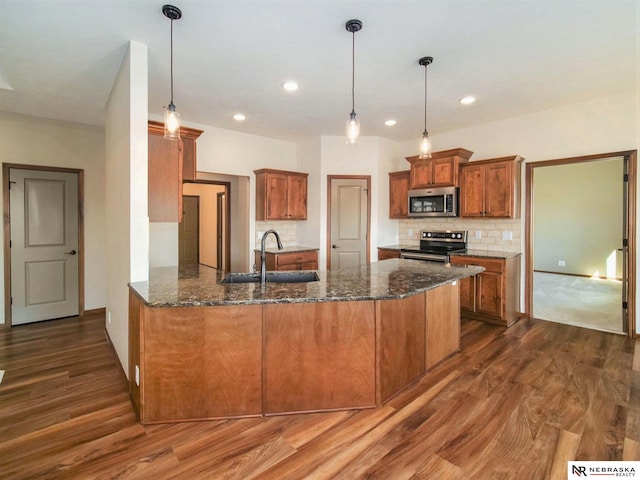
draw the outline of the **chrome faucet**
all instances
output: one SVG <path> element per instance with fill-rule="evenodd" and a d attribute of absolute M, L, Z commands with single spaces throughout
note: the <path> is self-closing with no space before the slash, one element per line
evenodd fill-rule
<path fill-rule="evenodd" d="M 261 244 L 261 268 L 260 273 L 261 277 L 261 285 L 263 288 L 266 284 L 266 263 L 265 242 L 267 237 L 271 232 L 275 236 L 277 243 L 278 249 L 281 250 L 284 248 L 282 244 L 278 233 L 275 230 L 271 229 L 265 232 L 262 237 Z"/>

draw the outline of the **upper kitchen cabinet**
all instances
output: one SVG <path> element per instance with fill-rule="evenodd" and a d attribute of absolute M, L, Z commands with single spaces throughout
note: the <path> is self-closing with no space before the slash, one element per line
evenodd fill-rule
<path fill-rule="evenodd" d="M 307 220 L 307 182 L 308 174 L 304 173 L 267 169 L 255 170 L 256 178 L 256 220 L 260 221 L 269 220 Z"/>
<path fill-rule="evenodd" d="M 468 162 L 473 152 L 460 148 L 432 153 L 432 159 L 422 160 L 418 156 L 406 157 L 406 160 L 411 163 L 410 176 L 410 189 L 447 186 L 458 186 L 458 175 L 460 164 Z"/>
<path fill-rule="evenodd" d="M 181 141 L 164 139 L 164 127 L 162 123 L 149 120 L 148 125 L 148 205 L 149 221 L 154 222 L 179 222 L 182 217 L 182 184 L 184 180 L 195 180 L 196 160 L 196 139 L 204 132 L 194 129 L 181 127 Z"/>
<path fill-rule="evenodd" d="M 410 181 L 410 171 L 389 172 L 389 197 L 390 201 L 389 206 L 389 218 L 407 218 L 408 214 L 408 193 Z"/>
<path fill-rule="evenodd" d="M 521 173 L 520 162 L 524 159 L 518 155 L 493 159 L 471 162 L 461 166 L 460 171 L 460 217 L 518 218 L 520 213 L 520 187 Z"/>

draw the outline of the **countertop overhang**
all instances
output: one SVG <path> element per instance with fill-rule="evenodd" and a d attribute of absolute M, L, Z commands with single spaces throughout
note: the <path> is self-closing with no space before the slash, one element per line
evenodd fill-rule
<path fill-rule="evenodd" d="M 315 282 L 282 284 L 268 283 L 263 290 L 259 283 L 232 284 L 220 284 L 225 272 L 201 265 L 188 268 L 166 267 L 150 269 L 148 281 L 130 283 L 131 290 L 149 307 L 181 307 L 278 303 L 302 303 L 392 299 L 402 298 L 420 293 L 484 271 L 484 267 L 452 265 L 403 259 L 390 259 L 359 267 L 333 270 L 317 270 L 320 280 Z"/>

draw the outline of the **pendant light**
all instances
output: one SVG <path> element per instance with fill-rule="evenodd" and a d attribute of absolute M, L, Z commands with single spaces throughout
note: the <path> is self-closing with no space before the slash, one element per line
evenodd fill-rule
<path fill-rule="evenodd" d="M 175 107 L 173 100 L 173 21 L 181 18 L 182 14 L 180 9 L 172 5 L 163 5 L 162 10 L 163 14 L 171 20 L 171 55 L 170 59 L 171 97 L 169 105 L 165 107 L 164 120 L 164 138 L 171 140 L 180 140 L 180 116 Z"/>
<path fill-rule="evenodd" d="M 355 97 L 354 93 L 355 89 L 354 85 L 355 83 L 355 33 L 362 29 L 362 21 L 355 19 L 347 21 L 345 26 L 346 30 L 352 33 L 352 108 L 346 128 L 347 139 L 347 143 L 352 144 L 358 143 L 360 131 L 360 123 L 355 112 Z"/>
<path fill-rule="evenodd" d="M 428 134 L 427 127 L 427 66 L 433 62 L 433 57 L 423 57 L 419 59 L 419 65 L 424 66 L 425 68 L 425 72 L 424 89 L 425 93 L 424 98 L 424 129 L 421 141 L 420 140 L 419 159 L 430 159 L 432 150 L 431 141 Z"/>

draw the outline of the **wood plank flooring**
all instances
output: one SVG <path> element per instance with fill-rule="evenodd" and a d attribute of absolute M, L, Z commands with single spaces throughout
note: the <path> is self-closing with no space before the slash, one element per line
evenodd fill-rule
<path fill-rule="evenodd" d="M 640 342 L 622 336 L 543 321 L 523 320 L 508 329 L 465 320 L 462 327 L 462 352 L 437 367 L 408 390 L 379 409 L 219 421 L 143 426 L 137 423 L 120 369 L 104 334 L 104 314 L 83 319 L 73 318 L 17 327 L 0 332 L 0 368 L 6 371 L 0 390 L 0 478 L 159 479 L 444 479 L 565 479 L 567 460 L 640 460 Z"/>

